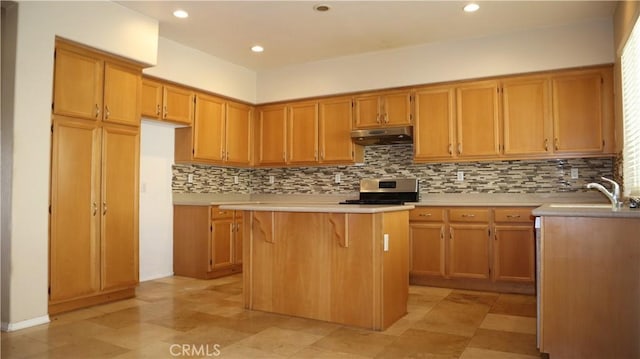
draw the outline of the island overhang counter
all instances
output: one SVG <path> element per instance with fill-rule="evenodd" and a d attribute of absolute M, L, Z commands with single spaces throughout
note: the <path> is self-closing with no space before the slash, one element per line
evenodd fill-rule
<path fill-rule="evenodd" d="M 409 211 L 415 207 L 408 205 L 365 205 L 258 203 L 223 205 L 222 209 L 243 211 L 243 279 L 244 307 L 249 309 L 314 319 L 376 330 L 384 330 L 406 314 L 409 284 Z"/>

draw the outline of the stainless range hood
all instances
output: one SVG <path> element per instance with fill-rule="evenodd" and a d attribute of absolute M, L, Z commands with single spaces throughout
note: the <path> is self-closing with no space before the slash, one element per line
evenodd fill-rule
<path fill-rule="evenodd" d="M 394 127 L 370 129 L 365 129 L 355 130 L 351 132 L 351 137 L 354 143 L 361 145 L 382 145 L 405 144 L 413 144 L 413 130 L 412 126 L 402 126 L 400 127 Z"/>

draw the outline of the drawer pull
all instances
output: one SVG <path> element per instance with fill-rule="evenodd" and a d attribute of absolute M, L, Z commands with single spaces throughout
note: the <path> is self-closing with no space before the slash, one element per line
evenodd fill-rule
<path fill-rule="evenodd" d="M 465 218 L 471 218 L 475 217 L 475 214 L 462 214 L 462 217 Z"/>
<path fill-rule="evenodd" d="M 508 215 L 505 217 L 512 219 L 516 219 L 522 217 L 519 215 Z"/>
<path fill-rule="evenodd" d="M 419 216 L 422 217 L 429 217 L 433 215 L 430 213 L 420 213 Z"/>

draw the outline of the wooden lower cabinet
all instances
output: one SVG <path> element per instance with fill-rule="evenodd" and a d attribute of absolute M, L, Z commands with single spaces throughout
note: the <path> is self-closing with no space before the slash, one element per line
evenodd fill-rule
<path fill-rule="evenodd" d="M 410 214 L 411 284 L 417 284 L 480 290 L 488 290 L 531 294 L 535 292 L 534 284 L 535 280 L 534 231 L 530 208 L 450 207 L 416 207 Z"/>
<path fill-rule="evenodd" d="M 134 296 L 134 289 L 138 282 L 138 184 L 139 162 L 139 127 L 133 127 L 98 123 L 82 119 L 54 116 L 52 143 L 50 240 L 49 287 L 49 315 L 114 300 Z"/>
<path fill-rule="evenodd" d="M 182 276 L 204 279 L 209 279 L 242 272 L 242 246 L 237 244 L 242 242 L 241 217 L 240 212 L 220 210 L 217 206 L 206 206 L 174 205 L 174 274 Z"/>

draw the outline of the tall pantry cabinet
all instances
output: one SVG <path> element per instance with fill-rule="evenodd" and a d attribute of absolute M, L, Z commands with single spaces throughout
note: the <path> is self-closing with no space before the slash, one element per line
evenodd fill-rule
<path fill-rule="evenodd" d="M 58 40 L 56 46 L 53 101 L 50 200 L 49 314 L 53 314 L 95 304 L 134 296 L 138 278 L 138 205 L 141 73 L 141 66 L 101 53 Z"/>

